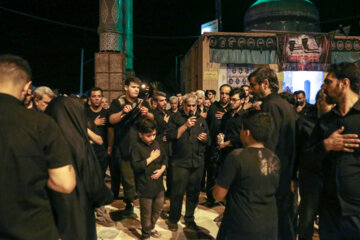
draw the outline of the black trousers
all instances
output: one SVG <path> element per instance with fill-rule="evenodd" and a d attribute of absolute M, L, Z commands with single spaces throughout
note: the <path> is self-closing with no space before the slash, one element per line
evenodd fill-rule
<path fill-rule="evenodd" d="M 320 200 L 319 217 L 320 215 L 319 230 L 319 235 L 321 240 L 356 240 L 360 239 L 360 216 L 342 216 L 341 214 L 340 205 L 332 203 L 325 201 L 328 199 L 323 199 L 325 200 Z"/>
<path fill-rule="evenodd" d="M 293 222 L 293 199 L 291 195 L 293 193 L 288 193 L 290 194 L 277 195 L 276 198 L 278 210 L 278 239 L 281 240 L 295 240 L 295 234 Z"/>
<path fill-rule="evenodd" d="M 196 168 L 185 168 L 176 166 L 172 166 L 172 179 L 171 183 L 173 187 L 171 191 L 170 206 L 170 212 L 169 221 L 172 223 L 177 223 L 181 216 L 181 212 L 184 195 L 186 192 L 186 201 L 185 222 L 189 222 L 194 221 L 194 211 L 197 206 L 201 187 L 201 181 L 203 174 L 203 166 Z"/>
<path fill-rule="evenodd" d="M 210 202 L 215 202 L 215 200 L 212 194 L 214 186 L 215 186 L 217 176 L 219 171 L 220 159 L 220 154 L 217 148 L 213 146 L 211 146 L 209 150 L 208 158 L 206 160 L 205 158 L 206 168 L 206 175 L 207 173 L 206 180 L 206 189 L 207 201 Z"/>
<path fill-rule="evenodd" d="M 300 189 L 301 203 L 300 201 L 299 212 L 299 227 L 298 231 L 300 240 L 301 239 L 307 239 L 311 240 L 313 237 L 314 227 L 314 223 L 316 216 L 318 212 L 319 202 L 319 196 L 320 192 L 312 191 L 305 191 Z"/>
<path fill-rule="evenodd" d="M 124 195 L 124 201 L 127 203 L 131 203 L 135 200 L 136 196 L 136 191 L 134 173 L 133 169 L 131 165 L 131 161 L 127 159 L 121 159 L 120 163 L 121 175 L 121 180 L 123 185 Z"/>
<path fill-rule="evenodd" d="M 120 159 L 119 157 L 111 156 L 109 160 L 109 165 L 111 177 L 111 190 L 113 193 L 115 199 L 118 198 L 120 190 L 121 177 L 120 164 Z"/>

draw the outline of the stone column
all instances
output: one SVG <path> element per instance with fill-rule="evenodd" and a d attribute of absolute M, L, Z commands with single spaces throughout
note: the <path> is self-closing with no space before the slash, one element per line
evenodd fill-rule
<path fill-rule="evenodd" d="M 115 98 L 123 93 L 124 73 L 123 34 L 123 0 L 100 0 L 100 11 L 98 32 L 99 34 L 99 47 L 101 52 L 95 53 L 95 86 L 102 88 L 104 92 L 104 96 L 108 99 L 109 103 Z"/>

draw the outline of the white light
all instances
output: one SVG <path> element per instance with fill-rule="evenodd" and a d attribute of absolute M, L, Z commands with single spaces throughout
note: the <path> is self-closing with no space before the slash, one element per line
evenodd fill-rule
<path fill-rule="evenodd" d="M 320 89 L 322 84 L 323 84 L 323 72 L 319 71 L 284 71 L 284 76 L 283 89 L 284 91 L 286 87 L 290 88 L 290 89 L 292 93 L 298 90 L 303 90 L 308 93 L 307 94 L 307 98 L 311 104 L 315 104 L 315 98 L 317 93 Z M 310 81 L 310 95 L 305 88 L 305 81 Z"/>
<path fill-rule="evenodd" d="M 206 27 L 202 29 L 201 34 L 203 34 L 205 32 L 214 32 L 214 29 L 211 27 Z"/>

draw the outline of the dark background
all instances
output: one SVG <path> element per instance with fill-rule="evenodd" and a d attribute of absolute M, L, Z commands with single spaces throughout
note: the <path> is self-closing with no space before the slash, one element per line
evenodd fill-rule
<path fill-rule="evenodd" d="M 46 85 L 59 90 L 63 93 L 79 93 L 81 47 L 85 49 L 84 84 L 85 91 L 94 85 L 94 53 L 99 50 L 98 33 L 58 25 L 30 18 L 0 9 L 0 54 L 9 53 L 20 55 L 29 61 L 33 70 L 33 81 L 35 86 Z M 215 19 L 215 0 L 134 0 L 134 34 L 138 35 L 161 36 L 199 36 L 201 24 Z M 154 39 L 134 37 L 134 66 L 136 74 L 142 79 L 161 82 L 168 91 L 172 92 L 175 81 L 175 56 L 185 54 L 197 38 L 168 40 L 164 39 Z M 99 10 L 99 0 L 93 0 L 20 0 L 0 0 L 0 6 L 57 21 L 86 27 L 94 29 L 98 28 Z M 353 24 L 352 35 L 360 35 L 359 23 L 360 18 L 330 22 L 325 21 L 360 15 L 360 0 L 313 0 L 312 2 L 318 7 L 320 14 L 321 27 L 322 31 L 326 32 L 337 29 L 339 24 L 348 25 Z M 222 0 L 223 30 L 229 32 L 243 32 L 243 15 L 256 0 Z"/>

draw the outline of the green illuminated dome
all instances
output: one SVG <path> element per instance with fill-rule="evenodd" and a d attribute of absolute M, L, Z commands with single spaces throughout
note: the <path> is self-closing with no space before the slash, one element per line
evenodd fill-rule
<path fill-rule="evenodd" d="M 244 25 L 245 31 L 259 30 L 280 31 L 320 32 L 319 19 L 319 13 L 315 5 L 309 0 L 257 0 L 246 12 L 244 19 Z"/>

